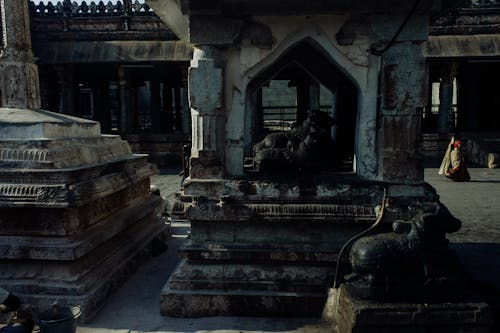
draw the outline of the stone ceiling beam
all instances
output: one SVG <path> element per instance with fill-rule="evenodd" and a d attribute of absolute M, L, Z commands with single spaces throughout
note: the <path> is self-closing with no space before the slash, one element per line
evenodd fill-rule
<path fill-rule="evenodd" d="M 156 15 L 160 17 L 167 26 L 176 34 L 179 39 L 184 40 L 188 40 L 189 28 L 189 20 L 187 16 L 182 12 L 181 7 L 180 0 L 147 0 L 146 2 L 154 11 Z"/>

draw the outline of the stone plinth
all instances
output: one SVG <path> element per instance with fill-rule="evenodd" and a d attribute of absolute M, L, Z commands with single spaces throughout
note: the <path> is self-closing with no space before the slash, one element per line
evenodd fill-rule
<path fill-rule="evenodd" d="M 380 303 L 358 299 L 350 295 L 343 285 L 335 294 L 333 302 L 335 319 L 338 332 L 357 332 L 361 333 L 382 332 L 410 332 L 462 332 L 485 333 L 491 331 L 492 319 L 489 307 L 486 303 L 467 302 L 427 304 L 413 303 Z"/>
<path fill-rule="evenodd" d="M 97 123 L 61 115 L 61 122 L 56 121 L 59 115 L 44 111 L 19 110 L 15 108 L 12 121 L 7 118 L 0 122 L 0 128 L 19 129 L 18 135 L 24 131 L 25 137 L 0 138 L 0 285 L 19 296 L 24 303 L 33 305 L 38 311 L 49 307 L 52 302 L 82 306 L 83 320 L 89 319 L 100 307 L 112 291 L 117 288 L 151 251 L 151 241 L 162 234 L 166 228 L 159 218 L 162 202 L 160 196 L 151 196 L 149 177 L 156 173 L 156 168 L 147 162 L 147 155 L 132 155 L 129 144 L 116 136 L 102 136 L 98 134 L 99 127 Z M 40 130 L 41 138 L 37 138 L 32 129 Z M 33 123 L 22 115 L 34 115 Z M 47 115 L 50 119 L 38 119 L 37 115 L 43 118 Z"/>
<path fill-rule="evenodd" d="M 172 316 L 202 316 L 227 314 L 250 315 L 320 315 L 326 300 L 328 288 L 333 285 L 335 269 L 339 252 L 344 243 L 354 235 L 369 227 L 376 219 L 376 206 L 381 204 L 385 191 L 393 200 L 378 231 L 387 231 L 395 218 L 406 219 L 438 198 L 432 188 L 423 185 L 402 187 L 381 182 L 366 182 L 353 175 L 345 176 L 324 174 L 286 183 L 279 179 L 258 179 L 210 181 L 196 180 L 187 181 L 181 198 L 182 204 L 177 204 L 177 213 L 191 221 L 191 234 L 181 250 L 183 259 L 166 284 L 162 292 L 162 314 Z"/>

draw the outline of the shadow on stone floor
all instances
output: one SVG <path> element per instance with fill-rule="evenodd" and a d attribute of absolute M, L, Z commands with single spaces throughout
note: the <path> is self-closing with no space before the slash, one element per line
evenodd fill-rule
<path fill-rule="evenodd" d="M 487 302 L 490 306 L 495 322 L 492 332 L 500 332 L 500 244 L 496 243 L 482 243 L 465 242 L 461 243 L 451 243 L 450 247 L 455 250 L 457 254 L 469 281 L 469 286 L 467 292 L 471 293 L 477 301 Z"/>

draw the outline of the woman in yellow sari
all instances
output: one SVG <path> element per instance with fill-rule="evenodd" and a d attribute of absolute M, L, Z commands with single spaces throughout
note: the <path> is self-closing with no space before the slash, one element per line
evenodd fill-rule
<path fill-rule="evenodd" d="M 451 139 L 444 157 L 439 170 L 439 174 L 445 175 L 448 178 L 454 181 L 462 182 L 466 181 L 470 181 L 470 175 L 466 167 L 462 151 L 462 143 L 457 135 L 452 135 Z"/>

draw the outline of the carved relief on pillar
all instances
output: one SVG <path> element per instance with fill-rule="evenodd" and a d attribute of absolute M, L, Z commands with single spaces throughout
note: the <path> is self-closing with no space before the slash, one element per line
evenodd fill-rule
<path fill-rule="evenodd" d="M 38 109 L 40 108 L 40 96 L 37 65 L 33 64 L 27 63 L 15 63 L 3 62 L 0 67 L 2 98 L 3 107 Z"/>
<path fill-rule="evenodd" d="M 25 98 L 23 92 L 22 85 L 24 85 L 25 79 L 23 71 L 21 67 L 17 64 L 10 64 L 2 66 L 2 98 L 4 106 L 23 107 Z"/>

